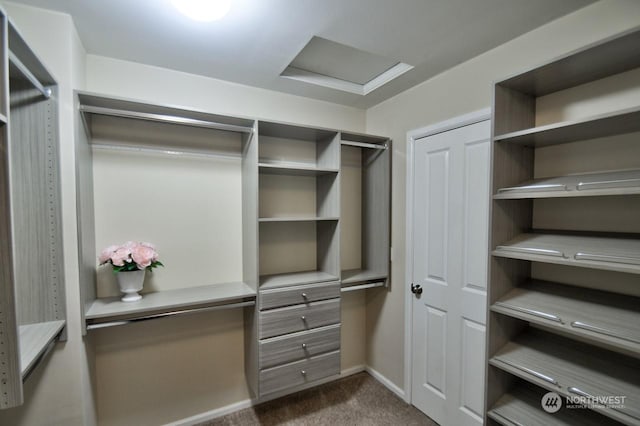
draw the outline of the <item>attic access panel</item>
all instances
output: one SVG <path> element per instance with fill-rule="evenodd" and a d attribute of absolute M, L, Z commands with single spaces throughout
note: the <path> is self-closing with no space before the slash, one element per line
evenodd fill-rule
<path fill-rule="evenodd" d="M 280 75 L 283 77 L 357 94 L 364 96 L 413 68 L 412 66 L 392 59 L 319 37 L 314 36 Z"/>

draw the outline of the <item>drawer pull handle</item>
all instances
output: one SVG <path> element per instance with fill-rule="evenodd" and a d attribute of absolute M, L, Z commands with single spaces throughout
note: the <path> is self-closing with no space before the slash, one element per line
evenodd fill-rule
<path fill-rule="evenodd" d="M 303 292 L 301 295 L 304 299 L 307 299 L 308 295 L 307 294 Z"/>
<path fill-rule="evenodd" d="M 570 325 L 575 328 L 578 328 L 605 335 L 629 341 L 635 343 L 640 343 L 638 340 L 630 336 L 626 336 L 623 334 L 612 331 L 583 322 L 579 321 L 573 321 Z"/>
<path fill-rule="evenodd" d="M 304 375 L 308 374 L 307 373 L 306 370 L 301 370 L 301 374 Z"/>
<path fill-rule="evenodd" d="M 306 321 L 306 317 L 303 315 L 302 317 L 301 315 L 301 320 L 304 321 Z"/>
<path fill-rule="evenodd" d="M 302 343 L 302 348 L 306 350 L 307 346 L 306 343 Z"/>

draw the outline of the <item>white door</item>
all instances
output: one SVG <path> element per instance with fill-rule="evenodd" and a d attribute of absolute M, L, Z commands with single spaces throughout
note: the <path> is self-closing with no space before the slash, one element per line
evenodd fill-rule
<path fill-rule="evenodd" d="M 481 425 L 483 418 L 486 290 L 488 237 L 490 145 L 490 121 L 484 121 L 416 140 L 414 150 L 413 274 L 411 281 L 423 291 L 413 296 L 412 341 L 412 403 L 441 425 Z"/>

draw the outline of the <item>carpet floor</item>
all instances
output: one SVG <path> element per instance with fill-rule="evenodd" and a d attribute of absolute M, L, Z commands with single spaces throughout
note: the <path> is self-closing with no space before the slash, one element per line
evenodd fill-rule
<path fill-rule="evenodd" d="M 294 425 L 367 426 L 384 425 L 395 426 L 414 425 L 437 426 L 431 419 L 414 407 L 406 403 L 368 374 L 363 372 L 304 391 L 261 404 L 257 406 L 235 412 L 201 424 L 198 426 Z"/>

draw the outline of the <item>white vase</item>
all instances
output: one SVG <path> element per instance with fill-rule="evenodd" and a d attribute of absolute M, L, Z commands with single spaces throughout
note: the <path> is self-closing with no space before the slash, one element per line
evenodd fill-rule
<path fill-rule="evenodd" d="M 143 297 L 138 292 L 142 290 L 146 270 L 139 270 L 135 271 L 122 271 L 117 273 L 116 275 L 120 290 L 124 295 L 121 300 L 124 302 L 134 302 L 139 300 Z"/>

